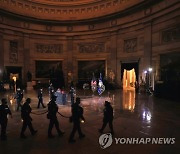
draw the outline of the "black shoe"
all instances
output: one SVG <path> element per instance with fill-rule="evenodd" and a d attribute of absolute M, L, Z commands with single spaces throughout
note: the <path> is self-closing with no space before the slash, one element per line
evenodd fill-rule
<path fill-rule="evenodd" d="M 103 133 L 102 129 L 97 130 L 100 131 L 98 132 L 102 134 Z"/>
<path fill-rule="evenodd" d="M 78 137 L 81 139 L 85 137 L 86 136 L 83 134 Z"/>
<path fill-rule="evenodd" d="M 22 135 L 21 133 L 20 138 L 24 139 L 28 138 L 23 134 Z"/>
<path fill-rule="evenodd" d="M 76 141 L 77 140 L 71 139 L 70 138 L 69 143 L 75 143 Z"/>
<path fill-rule="evenodd" d="M 36 130 L 31 133 L 33 137 L 35 135 L 36 135 L 38 131 Z"/>

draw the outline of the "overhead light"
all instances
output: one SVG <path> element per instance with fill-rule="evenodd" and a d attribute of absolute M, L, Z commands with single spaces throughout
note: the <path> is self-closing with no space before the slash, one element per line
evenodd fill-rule
<path fill-rule="evenodd" d="M 147 70 L 145 70 L 144 72 L 146 75 L 147 71 Z"/>

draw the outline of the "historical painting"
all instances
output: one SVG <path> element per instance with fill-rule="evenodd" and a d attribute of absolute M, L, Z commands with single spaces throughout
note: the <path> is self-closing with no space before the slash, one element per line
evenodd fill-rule
<path fill-rule="evenodd" d="M 92 61 L 78 61 L 78 80 L 81 81 L 87 82 L 91 81 L 93 74 L 94 72 L 95 77 L 98 78 L 99 78 L 101 72 L 103 78 L 105 74 L 105 60 L 94 60 Z"/>
<path fill-rule="evenodd" d="M 39 60 L 41 61 L 36 61 L 35 65 L 36 69 L 36 78 L 53 78 L 55 77 L 57 72 L 62 70 L 62 61 L 43 61 Z"/>

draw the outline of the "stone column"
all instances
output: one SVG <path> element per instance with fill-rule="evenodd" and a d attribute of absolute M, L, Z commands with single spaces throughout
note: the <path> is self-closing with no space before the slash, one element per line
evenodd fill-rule
<path fill-rule="evenodd" d="M 143 66 L 144 66 L 143 68 L 144 70 L 150 68 L 148 67 L 153 67 L 151 66 L 152 64 L 152 25 L 150 21 L 148 24 L 147 22 L 144 26 L 144 58 L 143 56 L 144 61 L 143 64 L 144 62 Z"/>
<path fill-rule="evenodd" d="M 110 43 L 111 41 L 110 48 L 110 55 L 109 64 L 106 65 L 110 65 L 106 67 L 108 67 L 107 75 L 109 76 L 109 72 L 112 70 L 115 74 L 115 83 L 117 80 L 117 32 L 111 32 L 111 36 Z"/>
<path fill-rule="evenodd" d="M 4 70 L 4 52 L 3 41 L 3 37 L 0 33 L 0 81 L 2 79 Z"/>
<path fill-rule="evenodd" d="M 67 80 L 69 80 L 68 73 L 70 74 L 71 72 L 72 78 L 75 76 L 75 72 L 73 66 L 73 36 L 68 36 L 67 39 L 67 69 L 65 73 L 64 71 L 65 75 L 64 73 L 65 76 L 66 86 L 70 86 L 68 84 L 69 81 Z"/>
<path fill-rule="evenodd" d="M 152 84 L 152 72 L 150 72 L 149 73 L 148 68 L 152 68 L 152 23 L 150 22 L 148 22 L 144 24 L 144 55 L 143 59 L 144 59 L 143 64 L 143 68 L 144 72 L 145 70 L 147 71 L 146 76 L 146 81 L 147 87 L 151 86 Z"/>
<path fill-rule="evenodd" d="M 31 68 L 30 61 L 30 41 L 29 36 L 28 34 L 24 34 L 24 51 L 23 49 L 24 54 L 23 52 L 24 58 L 24 72 L 23 70 L 24 74 L 23 73 L 25 83 L 27 83 L 27 90 L 31 90 L 33 89 L 32 86 L 32 82 L 27 82 L 27 73 L 29 70 L 32 74 L 31 70 L 30 66 Z"/>

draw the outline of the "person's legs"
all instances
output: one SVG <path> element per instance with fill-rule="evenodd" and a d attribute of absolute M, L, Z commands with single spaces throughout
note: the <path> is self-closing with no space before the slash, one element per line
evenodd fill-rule
<path fill-rule="evenodd" d="M 27 122 L 27 125 L 32 135 L 35 135 L 37 131 L 35 131 L 32 125 L 32 123 L 29 119 Z"/>
<path fill-rule="evenodd" d="M 24 133 L 27 127 L 27 121 L 25 120 L 23 120 L 23 123 L 20 136 L 22 137 L 20 138 L 25 138 L 25 137 Z"/>
<path fill-rule="evenodd" d="M 113 133 L 114 135 L 113 124 L 112 122 L 114 121 L 110 121 L 109 123 L 109 127 L 111 131 L 112 135 Z"/>
<path fill-rule="evenodd" d="M 78 135 L 79 133 L 79 138 L 82 138 L 86 136 L 82 133 L 80 125 L 80 122 L 77 122 L 76 126 L 77 124 Z"/>
<path fill-rule="evenodd" d="M 45 107 L 45 105 L 43 103 L 43 97 L 41 100 L 41 104 L 44 109 Z"/>
<path fill-rule="evenodd" d="M 73 125 L 73 129 L 71 133 L 69 138 L 69 142 L 75 142 L 74 137 L 75 133 L 77 129 L 77 125 L 74 121 Z"/>
<path fill-rule="evenodd" d="M 54 125 L 54 122 L 51 118 L 50 121 L 48 129 L 48 137 L 53 137 L 52 133 L 52 129 Z"/>
<path fill-rule="evenodd" d="M 57 131 L 60 136 L 62 136 L 63 132 L 61 131 L 59 127 L 59 123 L 57 119 L 57 117 L 54 121 L 55 126 Z"/>
<path fill-rule="evenodd" d="M 41 99 L 39 98 L 38 100 L 38 104 L 37 108 L 40 108 Z"/>
<path fill-rule="evenodd" d="M 6 139 L 6 130 L 7 124 L 7 120 L 6 119 L 2 121 L 1 124 L 1 139 L 4 140 Z"/>
<path fill-rule="evenodd" d="M 103 124 L 101 129 L 98 130 L 100 131 L 98 132 L 103 133 L 103 131 L 105 128 L 107 124 L 107 121 L 103 121 Z"/>
<path fill-rule="evenodd" d="M 17 111 L 19 111 L 20 104 L 21 100 L 19 99 L 17 99 Z"/>

